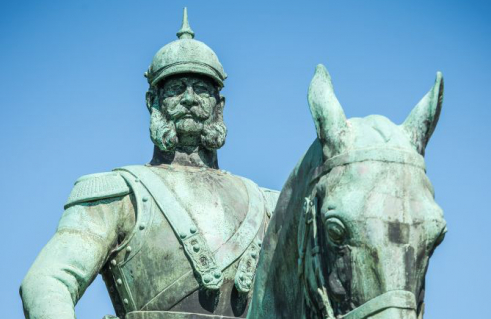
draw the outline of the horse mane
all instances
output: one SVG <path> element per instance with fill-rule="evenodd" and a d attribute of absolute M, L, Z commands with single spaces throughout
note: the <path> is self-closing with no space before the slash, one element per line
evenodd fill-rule
<path fill-rule="evenodd" d="M 323 164 L 323 156 L 321 143 L 317 138 L 311 145 L 308 150 L 299 161 L 290 175 L 281 191 L 276 208 L 270 221 L 261 252 L 255 280 L 254 297 L 249 312 L 248 318 L 252 319 L 301 318 L 303 303 L 303 294 L 302 287 L 299 283 L 297 260 L 299 256 L 298 251 L 297 237 L 299 218 L 303 210 L 304 198 L 310 195 L 311 187 L 310 182 L 314 174 L 314 170 Z"/>

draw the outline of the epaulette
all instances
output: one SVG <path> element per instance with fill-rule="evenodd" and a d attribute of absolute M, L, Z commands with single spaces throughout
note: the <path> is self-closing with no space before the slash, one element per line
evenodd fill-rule
<path fill-rule="evenodd" d="M 271 216 L 274 211 L 275 210 L 278 199 L 280 192 L 278 191 L 266 188 L 260 187 L 266 201 L 267 211 L 268 217 L 272 217 Z"/>
<path fill-rule="evenodd" d="M 122 196 L 130 193 L 131 191 L 124 179 L 118 172 L 108 172 L 104 173 L 100 173 L 81 176 L 76 182 L 64 207 L 66 208 L 72 205 L 86 202 Z"/>

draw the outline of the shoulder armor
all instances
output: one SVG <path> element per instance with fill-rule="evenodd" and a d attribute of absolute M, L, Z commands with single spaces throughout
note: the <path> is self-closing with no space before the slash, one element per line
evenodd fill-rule
<path fill-rule="evenodd" d="M 273 190 L 266 188 L 260 187 L 261 191 L 263 194 L 266 202 L 267 212 L 269 217 L 271 216 L 275 209 L 280 193 L 279 191 Z"/>
<path fill-rule="evenodd" d="M 121 175 L 116 172 L 108 172 L 104 173 L 100 173 L 81 176 L 76 182 L 65 205 L 65 209 L 72 205 L 90 201 L 123 196 L 130 193 L 130 189 Z"/>

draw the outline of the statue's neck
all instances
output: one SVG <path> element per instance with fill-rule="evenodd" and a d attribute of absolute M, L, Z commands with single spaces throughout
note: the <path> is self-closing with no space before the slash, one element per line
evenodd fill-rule
<path fill-rule="evenodd" d="M 149 165 L 155 166 L 164 165 L 177 165 L 199 167 L 204 167 L 218 169 L 218 162 L 216 150 L 213 151 L 198 147 L 177 147 L 175 151 L 169 152 L 165 152 L 161 151 L 158 147 L 154 146 L 154 150 L 153 157 Z"/>

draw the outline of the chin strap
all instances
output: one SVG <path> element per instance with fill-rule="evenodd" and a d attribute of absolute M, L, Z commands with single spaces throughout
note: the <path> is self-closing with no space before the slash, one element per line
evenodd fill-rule
<path fill-rule="evenodd" d="M 297 240 L 299 249 L 298 268 L 298 275 L 302 280 L 304 287 L 304 294 L 306 303 L 309 308 L 320 315 L 324 319 L 364 319 L 378 312 L 391 308 L 405 309 L 417 311 L 417 305 L 415 295 L 411 292 L 403 290 L 395 290 L 386 292 L 366 302 L 358 307 L 343 315 L 335 316 L 326 287 L 321 265 L 321 257 L 318 236 L 318 229 L 316 220 L 317 208 L 317 201 L 315 190 L 311 197 L 304 200 L 303 213 L 300 220 Z M 306 253 L 312 254 L 312 266 L 306 269 Z M 423 319 L 424 305 L 423 305 L 417 317 L 419 319 Z M 313 272 L 313 278 L 309 278 L 310 272 Z M 309 247 L 309 240 L 312 245 Z"/>

